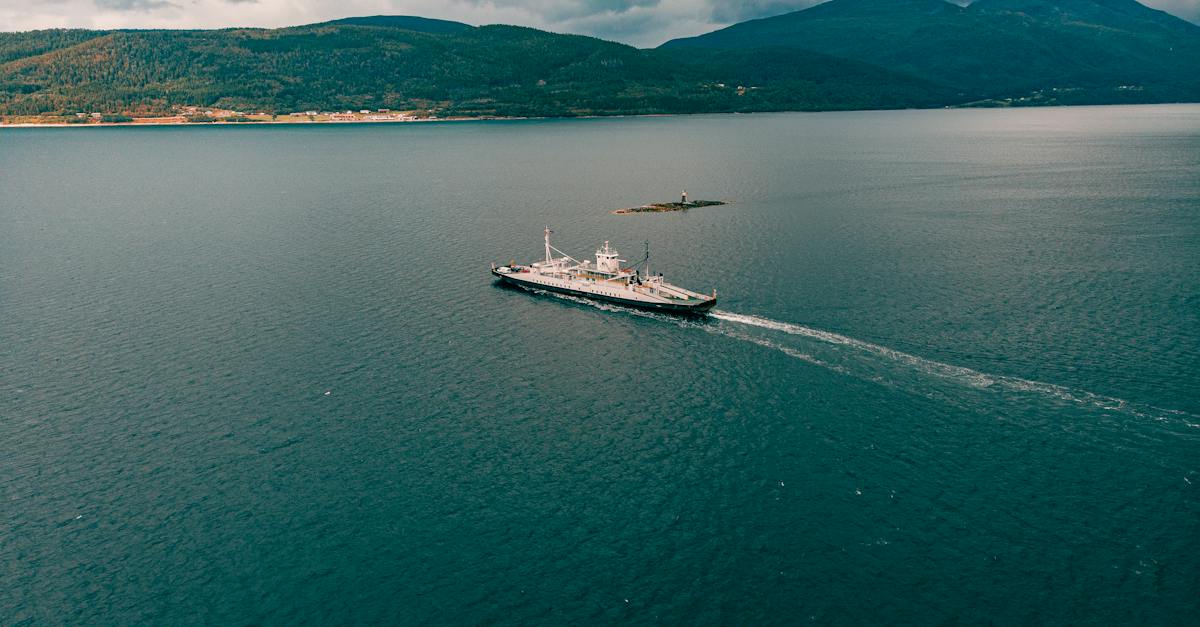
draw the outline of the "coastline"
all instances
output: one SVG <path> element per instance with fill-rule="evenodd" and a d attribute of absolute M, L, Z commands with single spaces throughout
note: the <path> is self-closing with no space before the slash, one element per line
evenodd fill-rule
<path fill-rule="evenodd" d="M 174 127 L 246 127 L 288 125 L 351 125 L 497 121 L 606 119 L 621 118 L 643 118 L 716 115 L 803 114 L 814 113 L 862 113 L 886 111 L 934 111 L 1023 110 L 1033 110 L 1114 107 L 1164 107 L 1196 105 L 1200 102 L 1161 102 L 1151 103 L 1069 104 L 983 107 L 951 106 L 917 108 L 789 110 L 705 112 L 596 114 L 573 116 L 482 116 L 474 117 L 460 116 L 390 120 L 259 120 L 248 122 L 215 121 L 207 122 L 166 121 L 162 122 L 100 122 L 79 124 L 36 122 L 0 122 L 0 129 L 13 128 L 43 128 Z"/>
<path fill-rule="evenodd" d="M 359 119 L 355 120 L 300 120 L 296 119 L 258 120 L 247 122 L 234 122 L 218 120 L 207 122 L 166 121 L 156 122 L 93 122 L 77 124 L 44 122 L 22 122 L 16 123 L 0 121 L 0 128 L 83 128 L 114 127 L 187 127 L 230 126 L 251 127 L 267 125 L 349 125 L 492 121 L 556 120 L 671 117 L 693 115 L 748 115 L 758 113 L 817 113 L 823 111 L 756 111 L 752 112 L 701 112 L 679 113 L 643 113 L 595 114 L 572 116 L 458 116 L 384 120 Z M 871 111 L 865 109 L 852 111 Z"/>
<path fill-rule="evenodd" d="M 396 124 L 450 122 L 494 120 L 511 120 L 544 119 L 542 118 L 486 116 L 488 117 L 461 117 L 423 118 L 403 120 L 260 120 L 249 122 L 214 121 L 210 122 L 167 121 L 161 122 L 102 122 L 75 124 L 42 122 L 18 123 L 0 122 L 0 129 L 7 128 L 88 128 L 111 127 L 189 127 L 230 126 L 251 127 L 269 125 L 352 125 L 375 124 Z"/>

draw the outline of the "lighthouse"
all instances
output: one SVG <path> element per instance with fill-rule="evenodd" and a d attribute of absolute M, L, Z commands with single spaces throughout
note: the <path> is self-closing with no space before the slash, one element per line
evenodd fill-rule
<path fill-rule="evenodd" d="M 681 204 L 687 204 L 687 194 L 685 189 L 681 193 Z"/>

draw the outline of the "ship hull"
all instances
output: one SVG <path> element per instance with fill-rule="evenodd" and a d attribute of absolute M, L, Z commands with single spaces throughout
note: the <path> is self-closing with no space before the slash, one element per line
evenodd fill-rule
<path fill-rule="evenodd" d="M 491 274 L 507 284 L 530 289 L 536 289 L 565 294 L 596 301 L 613 303 L 632 308 L 682 315 L 703 315 L 710 311 L 716 304 L 716 299 L 707 300 L 693 305 L 666 303 L 653 303 L 599 294 L 558 286 L 542 284 L 529 281 L 524 281 L 510 274 L 501 273 L 494 269 Z"/>

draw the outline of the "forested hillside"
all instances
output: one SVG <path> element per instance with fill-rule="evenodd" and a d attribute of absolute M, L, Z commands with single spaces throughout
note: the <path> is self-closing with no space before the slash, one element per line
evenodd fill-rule
<path fill-rule="evenodd" d="M 560 35 L 515 26 L 439 27 L 437 32 L 421 32 L 369 17 L 368 23 L 333 23 L 275 30 L 245 29 L 206 31 L 44 31 L 36 33 L 0 34 L 0 87 L 0 113 L 11 115 L 60 114 L 88 111 L 146 114 L 169 112 L 174 104 L 276 112 L 371 108 L 430 109 L 446 115 L 572 116 L 589 114 L 883 108 L 930 106 L 944 101 L 947 92 L 925 81 L 858 62 L 797 49 L 684 52 L 644 50 L 582 36 Z"/>
<path fill-rule="evenodd" d="M 442 116 L 563 116 L 664 113 L 891 108 L 974 105 L 1200 101 L 1200 28 L 1130 0 L 979 0 L 965 7 L 939 0 L 833 0 L 806 10 L 744 23 L 648 51 L 584 36 L 554 34 L 517 26 L 471 26 L 455 22 L 402 16 L 371 16 L 283 29 L 52 31 L 0 34 L 0 116 L 71 116 L 83 112 L 117 115 L 163 115 L 190 106 L 273 113 L 367 109 L 420 110 Z"/>
<path fill-rule="evenodd" d="M 664 49 L 752 49 L 767 46 L 795 47 L 866 62 L 987 97 L 1010 97 L 1053 91 L 1059 99 L 1074 102 L 1148 102 L 1200 100 L 1200 27 L 1130 0 L 978 0 L 965 7 L 938 0 L 833 0 L 806 10 L 743 23 L 697 37 L 666 42 Z"/>

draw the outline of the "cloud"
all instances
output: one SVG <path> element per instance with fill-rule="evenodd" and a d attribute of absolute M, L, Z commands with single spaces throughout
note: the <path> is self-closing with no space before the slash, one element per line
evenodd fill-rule
<path fill-rule="evenodd" d="M 111 9 L 119 11 L 149 11 L 166 7 L 173 7 L 178 6 L 173 3 L 166 0 L 95 0 L 96 8 L 105 9 Z"/>
<path fill-rule="evenodd" d="M 724 2 L 720 0 L 709 0 L 710 14 L 713 21 L 723 23 L 733 23 L 790 12 L 807 8 L 826 0 L 747 0 L 728 2 Z"/>
<path fill-rule="evenodd" d="M 1200 0 L 1149 0 L 1142 3 L 1150 7 L 1165 11 L 1172 14 L 1187 20 L 1200 24 Z"/>
<path fill-rule="evenodd" d="M 732 23 L 806 8 L 824 0 L 0 0 L 0 31 L 66 27 L 89 28 L 213 28 L 239 26 L 276 27 L 318 22 L 343 17 L 380 14 L 411 15 L 456 20 L 478 25 L 496 23 L 516 24 L 558 32 L 586 34 L 640 46 L 653 46 L 672 38 L 694 35 L 720 28 Z M 1143 0 L 1145 4 L 1200 23 L 1200 0 Z"/>
<path fill-rule="evenodd" d="M 567 24 L 580 21 L 593 22 L 598 24 L 622 22 L 636 24 L 653 15 L 662 15 L 661 6 L 664 0 L 469 0 L 469 3 L 482 10 L 493 8 L 510 12 L 528 14 L 531 19 L 551 24 Z"/>

